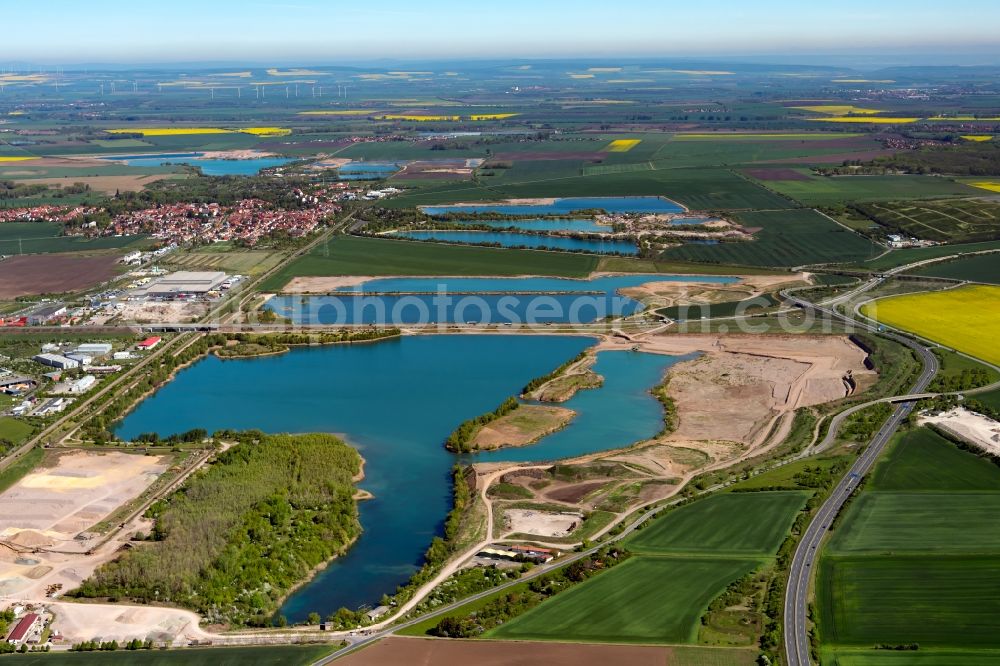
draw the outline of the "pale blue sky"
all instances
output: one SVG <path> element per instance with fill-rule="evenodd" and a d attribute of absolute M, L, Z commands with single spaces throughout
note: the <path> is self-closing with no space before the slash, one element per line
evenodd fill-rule
<path fill-rule="evenodd" d="M 735 54 L 940 52 L 944 53 L 1000 52 L 1000 3 L 996 0 L 678 0 L 289 0 L 270 2 L 255 0 L 0 0 L 0 63 L 11 61 L 66 62 L 135 62 L 213 60 L 332 62 L 345 58 L 534 57 L 630 55 L 694 56 Z"/>

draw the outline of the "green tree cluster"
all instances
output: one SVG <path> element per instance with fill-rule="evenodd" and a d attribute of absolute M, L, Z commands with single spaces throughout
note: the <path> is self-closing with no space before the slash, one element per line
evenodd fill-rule
<path fill-rule="evenodd" d="M 252 432 L 238 434 L 239 443 L 218 455 L 211 464 L 191 477 L 177 492 L 152 506 L 147 515 L 155 520 L 152 541 L 125 553 L 96 571 L 74 594 L 79 597 L 120 597 L 142 602 L 165 602 L 193 608 L 212 622 L 259 626 L 267 624 L 282 597 L 318 565 L 344 552 L 360 533 L 353 483 L 362 463 L 356 451 L 332 435 L 268 435 Z"/>

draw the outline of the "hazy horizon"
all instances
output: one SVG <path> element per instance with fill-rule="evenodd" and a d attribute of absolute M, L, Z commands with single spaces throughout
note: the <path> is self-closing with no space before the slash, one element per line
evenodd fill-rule
<path fill-rule="evenodd" d="M 962 4 L 963 21 L 943 21 L 940 2 L 889 0 L 880 1 L 844 0 L 832 7 L 786 0 L 763 0 L 753 4 L 724 0 L 697 6 L 673 6 L 660 2 L 635 2 L 609 10 L 607 4 L 595 1 L 539 3 L 515 0 L 489 5 L 472 5 L 444 0 L 427 0 L 419 5 L 399 0 L 385 0 L 374 7 L 305 0 L 267 3 L 222 1 L 211 3 L 177 0 L 169 5 L 142 1 L 125 6 L 116 0 L 49 0 L 31 5 L 18 5 L 4 10 L 9 29 L 0 52 L 0 63 L 136 65 L 201 62 L 278 64 L 291 62 L 320 65 L 345 62 L 526 59 L 626 58 L 759 59 L 790 57 L 819 60 L 825 57 L 850 60 L 885 59 L 896 65 L 911 57 L 920 64 L 994 64 L 1000 49 L 995 25 L 1000 24 L 1000 4 L 990 0 L 970 0 Z"/>

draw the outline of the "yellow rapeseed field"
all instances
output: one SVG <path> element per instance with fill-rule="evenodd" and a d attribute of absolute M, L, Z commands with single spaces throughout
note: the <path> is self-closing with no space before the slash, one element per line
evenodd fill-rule
<path fill-rule="evenodd" d="M 618 139 L 612 141 L 604 150 L 604 152 L 626 153 L 641 143 L 641 139 Z"/>
<path fill-rule="evenodd" d="M 865 315 L 882 323 L 908 331 L 994 364 L 1000 364 L 1000 346 L 995 342 L 1000 336 L 1000 286 L 969 286 L 943 291 L 905 295 L 880 299 L 865 306 L 862 311 Z"/>
<path fill-rule="evenodd" d="M 989 141 L 993 139 L 993 135 L 962 135 L 961 137 L 963 140 L 975 142 L 984 142 Z"/>
<path fill-rule="evenodd" d="M 379 117 L 383 120 L 399 120 L 419 122 L 448 121 L 457 121 L 462 118 L 457 115 L 439 115 L 395 114 L 390 114 Z"/>
<path fill-rule="evenodd" d="M 37 157 L 31 156 L 0 156 L 0 162 L 17 162 L 38 159 Z"/>
<path fill-rule="evenodd" d="M 109 129 L 104 131 L 113 134 L 141 134 L 144 136 L 163 136 L 186 135 L 213 134 L 227 134 L 234 133 L 230 130 L 214 128 L 183 127 L 185 128 L 129 128 Z"/>
<path fill-rule="evenodd" d="M 970 186 L 994 192 L 1000 193 L 1000 181 L 991 181 L 985 182 L 981 181 L 979 182 L 972 182 L 968 183 Z"/>
<path fill-rule="evenodd" d="M 241 128 L 234 131 L 265 137 L 287 136 L 292 133 L 292 130 L 287 128 L 273 127 L 251 127 L 247 128 Z"/>
<path fill-rule="evenodd" d="M 256 127 L 231 129 L 198 127 L 166 127 L 162 128 L 126 128 L 108 129 L 103 131 L 112 134 L 141 134 L 145 136 L 169 136 L 223 134 L 242 133 L 268 137 L 273 136 L 286 136 L 291 134 L 291 130 L 286 128 L 270 127 Z"/>
<path fill-rule="evenodd" d="M 787 140 L 796 139 L 805 140 L 814 139 L 819 140 L 828 139 L 851 138 L 861 136 L 864 134 L 852 133 L 818 132 L 808 133 L 758 133 L 746 132 L 734 133 L 719 132 L 717 133 L 683 133 L 674 135 L 673 140 L 677 141 L 690 140 L 702 140 L 725 141 L 746 139 L 747 140 Z"/>
<path fill-rule="evenodd" d="M 298 115 L 313 116 L 362 116 L 371 114 L 376 112 L 370 110 L 357 109 L 353 110 L 325 110 L 307 111 L 299 112 Z"/>
<path fill-rule="evenodd" d="M 958 115 L 956 116 L 936 116 L 928 118 L 928 120 L 935 121 L 986 121 L 993 122 L 1000 121 L 1000 117 L 977 117 L 970 115 Z"/>
<path fill-rule="evenodd" d="M 882 113 L 882 110 L 870 109 L 862 108 L 851 105 L 815 105 L 811 106 L 795 106 L 790 108 L 835 116 L 845 116 L 849 114 L 868 115 Z"/>
<path fill-rule="evenodd" d="M 521 115 L 517 113 L 497 113 L 493 114 L 478 114 L 469 116 L 470 120 L 475 121 L 501 120 Z"/>
<path fill-rule="evenodd" d="M 921 118 L 907 117 L 890 117 L 868 116 L 833 116 L 835 117 L 813 118 L 809 118 L 808 120 L 819 122 L 846 123 L 885 124 L 907 124 L 917 122 Z"/>

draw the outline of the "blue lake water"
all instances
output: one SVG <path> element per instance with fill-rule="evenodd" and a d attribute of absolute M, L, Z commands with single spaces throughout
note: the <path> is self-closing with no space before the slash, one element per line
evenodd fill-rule
<path fill-rule="evenodd" d="M 473 224 L 486 226 L 498 229 L 516 228 L 522 230 L 541 231 L 574 231 L 582 233 L 596 232 L 601 233 L 611 232 L 611 226 L 598 224 L 593 219 L 516 219 L 514 220 L 454 220 L 460 224 Z"/>
<path fill-rule="evenodd" d="M 399 232 L 393 235 L 410 238 L 462 244 L 497 243 L 504 247 L 524 247 L 588 252 L 598 254 L 611 254 L 634 255 L 639 254 L 635 243 L 622 240 L 606 240 L 530 234 L 511 232 L 497 232 L 450 230 L 418 230 Z"/>
<path fill-rule="evenodd" d="M 439 323 L 589 323 L 608 316 L 629 316 L 643 308 L 640 302 L 616 293 L 622 289 L 652 282 L 683 282 L 692 281 L 728 284 L 739 279 L 725 276 L 674 276 L 658 274 L 631 274 L 614 276 L 603 276 L 588 280 L 547 277 L 519 278 L 484 278 L 474 277 L 380 278 L 352 287 L 344 287 L 335 291 L 359 294 L 364 296 L 302 296 L 294 295 L 276 296 L 266 303 L 267 308 L 297 324 L 392 324 L 405 325 Z"/>
<path fill-rule="evenodd" d="M 202 157 L 203 153 L 174 153 L 170 154 L 121 156 L 103 158 L 108 160 L 124 162 L 130 166 L 143 167 L 155 167 L 173 164 L 184 164 L 199 167 L 204 175 L 211 176 L 244 175 L 256 175 L 263 169 L 284 165 L 295 160 L 288 158 L 266 157 L 238 160 L 206 159 Z"/>
<path fill-rule="evenodd" d="M 450 467 L 458 460 L 443 447 L 443 441 L 459 422 L 490 410 L 533 378 L 548 372 L 594 343 L 591 338 L 566 336 L 443 335 L 410 337 L 371 344 L 300 348 L 279 356 L 224 361 L 211 356 L 178 373 L 176 378 L 138 406 L 115 429 L 120 437 L 129 438 L 146 431 L 166 435 L 191 429 L 256 428 L 268 432 L 328 432 L 342 435 L 366 457 L 365 478 L 359 485 L 376 497 L 359 505 L 364 533 L 352 549 L 288 599 L 281 612 L 293 621 L 303 620 L 310 611 L 327 614 L 339 608 L 374 604 L 415 572 L 432 537 L 441 533 L 444 517 L 450 509 Z M 542 460 L 623 446 L 651 437 L 663 427 L 660 406 L 647 392 L 677 358 L 620 351 L 600 352 L 595 369 L 606 377 L 604 387 L 581 392 L 565 404 L 578 411 L 577 422 L 532 446 L 476 456 L 492 460 Z"/>
<path fill-rule="evenodd" d="M 558 460 L 628 446 L 643 438 L 651 437 L 663 429 L 663 413 L 661 405 L 650 392 L 650 388 L 659 384 L 667 370 L 673 365 L 693 357 L 679 357 L 621 351 L 606 351 L 598 354 L 593 370 L 604 377 L 604 382 L 600 388 L 579 391 L 561 406 L 574 410 L 578 414 L 569 425 L 530 446 L 479 453 L 474 456 L 475 461 L 510 461 L 517 462 Z"/>
<path fill-rule="evenodd" d="M 538 205 L 484 204 L 433 206 L 423 206 L 420 210 L 429 215 L 444 215 L 450 213 L 497 213 L 509 215 L 567 215 L 579 210 L 602 209 L 609 213 L 681 213 L 685 211 L 684 207 L 668 199 L 660 197 L 579 197 L 575 198 L 556 198 L 552 204 Z"/>

